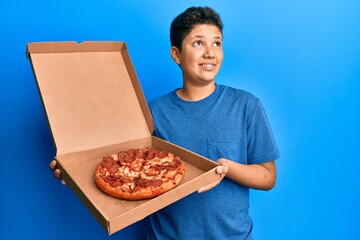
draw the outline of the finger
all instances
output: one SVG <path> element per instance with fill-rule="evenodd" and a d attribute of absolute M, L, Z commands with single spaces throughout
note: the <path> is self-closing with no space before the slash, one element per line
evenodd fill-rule
<path fill-rule="evenodd" d="M 60 170 L 58 169 L 57 168 L 54 172 L 54 176 L 57 178 L 60 178 L 61 176 Z"/>
<path fill-rule="evenodd" d="M 219 164 L 219 168 L 221 165 L 221 172 L 222 173 L 216 172 L 225 176 L 227 174 L 229 167 L 228 162 L 229 161 L 223 158 L 221 158 L 216 162 Z"/>
<path fill-rule="evenodd" d="M 221 175 L 223 171 L 223 166 L 218 166 L 216 169 L 216 173 Z"/>
<path fill-rule="evenodd" d="M 61 184 L 65 186 L 66 185 L 67 185 L 65 181 L 63 180 L 62 179 Z"/>
<path fill-rule="evenodd" d="M 56 160 L 52 160 L 54 161 L 51 161 L 49 165 L 50 169 L 55 170 L 55 169 L 57 162 L 56 164 Z"/>
<path fill-rule="evenodd" d="M 218 185 L 221 181 L 221 179 L 217 181 L 204 187 L 203 187 L 198 190 L 198 193 L 202 193 L 207 191 Z"/>

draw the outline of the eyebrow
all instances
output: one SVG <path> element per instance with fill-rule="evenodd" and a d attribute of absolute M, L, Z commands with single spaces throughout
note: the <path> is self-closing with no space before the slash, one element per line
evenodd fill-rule
<path fill-rule="evenodd" d="M 196 35 L 192 38 L 207 38 L 203 35 Z M 218 39 L 222 40 L 222 37 L 218 36 L 214 36 L 216 37 L 213 37 L 213 39 Z"/>

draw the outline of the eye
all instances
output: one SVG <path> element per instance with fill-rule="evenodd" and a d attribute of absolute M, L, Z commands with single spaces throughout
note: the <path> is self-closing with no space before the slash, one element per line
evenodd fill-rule
<path fill-rule="evenodd" d="M 213 46 L 214 45 L 216 47 L 221 47 L 222 43 L 220 41 L 214 42 Z"/>
<path fill-rule="evenodd" d="M 198 47 L 203 45 L 201 41 L 195 41 L 193 44 L 193 46 L 197 46 Z"/>

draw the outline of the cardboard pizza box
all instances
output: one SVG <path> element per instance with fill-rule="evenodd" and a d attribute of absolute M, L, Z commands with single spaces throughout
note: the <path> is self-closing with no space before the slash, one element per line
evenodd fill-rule
<path fill-rule="evenodd" d="M 30 61 L 50 128 L 56 149 L 56 158 L 64 180 L 108 233 L 112 234 L 131 224 L 136 222 L 164 207 L 196 191 L 200 188 L 219 179 L 219 175 L 215 173 L 216 163 L 210 160 L 164 140 L 151 136 L 154 129 L 152 117 L 133 66 L 125 42 L 84 42 L 80 44 L 76 42 L 43 42 L 41 43 L 28 43 L 27 48 L 27 56 Z M 93 178 L 96 166 L 104 156 L 131 148 L 139 148 L 153 146 L 167 150 L 177 155 L 184 161 L 186 170 L 184 178 L 178 187 L 153 199 L 138 201 L 129 201 L 113 198 L 100 191 L 95 184 Z"/>

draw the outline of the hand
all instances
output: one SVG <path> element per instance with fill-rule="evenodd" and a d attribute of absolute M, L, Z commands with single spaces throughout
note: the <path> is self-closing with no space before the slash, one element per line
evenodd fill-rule
<path fill-rule="evenodd" d="M 57 163 L 56 160 L 54 160 L 50 162 L 49 166 L 52 171 L 54 171 L 54 176 L 58 179 L 62 178 L 61 177 L 61 173 L 60 169 L 56 168 Z M 66 185 L 66 182 L 63 180 L 61 181 L 62 185 Z"/>
<path fill-rule="evenodd" d="M 215 182 L 208 185 L 199 189 L 198 192 L 198 193 L 202 193 L 211 189 L 218 185 L 226 175 L 229 169 L 229 167 L 228 160 L 224 158 L 221 158 L 217 160 L 217 162 L 219 165 L 216 169 L 216 173 L 220 175 L 220 179 L 216 181 Z"/>

